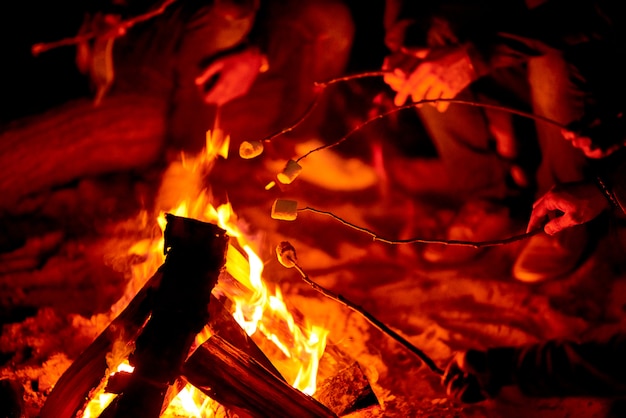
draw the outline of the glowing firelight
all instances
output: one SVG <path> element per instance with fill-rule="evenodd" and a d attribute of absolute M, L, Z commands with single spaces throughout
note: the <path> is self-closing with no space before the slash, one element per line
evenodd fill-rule
<path fill-rule="evenodd" d="M 163 232 L 166 223 L 164 214 L 168 213 L 214 223 L 226 231 L 231 238 L 227 253 L 226 272 L 250 291 L 250 297 L 234 297 L 234 317 L 249 336 L 260 332 L 273 343 L 295 369 L 286 374 L 293 375 L 292 385 L 310 396 L 315 392 L 318 365 L 325 348 L 328 331 L 312 325 L 306 329 L 299 327 L 288 309 L 278 288 L 272 292 L 265 284 L 263 278 L 263 262 L 253 244 L 253 240 L 242 231 L 230 203 L 213 206 L 211 193 L 202 184 L 203 178 L 210 170 L 218 156 L 227 157 L 229 138 L 219 129 L 215 132 L 207 131 L 207 146 L 202 154 L 190 158 L 183 155 L 174 170 L 167 170 L 162 181 L 162 192 L 165 185 L 179 186 L 166 176 L 174 171 L 176 178 L 183 177 L 187 186 L 185 194 L 175 207 L 163 208 L 157 222 Z M 146 262 L 133 266 L 133 278 L 123 298 L 114 306 L 114 310 L 121 311 L 148 279 L 164 261 L 163 250 L 163 235 L 157 238 L 138 242 L 130 249 L 132 253 L 144 257 Z M 191 385 L 187 385 L 170 404 L 162 417 L 214 417 L 221 407 Z M 83 415 L 88 418 L 97 416 L 116 395 L 100 394 L 93 396 Z M 281 340 L 280 334 L 273 331 L 276 326 L 286 327 L 289 331 L 288 341 Z M 196 339 L 195 347 L 208 339 L 210 334 L 203 331 Z M 147 225 L 147 214 L 143 214 L 144 220 Z M 180 187 L 175 191 L 180 193 Z"/>

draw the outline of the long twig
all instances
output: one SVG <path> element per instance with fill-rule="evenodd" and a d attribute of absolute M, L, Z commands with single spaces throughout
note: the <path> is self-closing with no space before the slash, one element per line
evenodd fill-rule
<path fill-rule="evenodd" d="M 294 161 L 299 162 L 311 154 L 319 151 L 337 146 L 342 143 L 359 130 L 373 122 L 405 109 L 418 107 L 427 104 L 441 102 L 446 102 L 466 105 L 502 111 L 528 118 L 549 124 L 562 129 L 566 129 L 566 126 L 549 118 L 504 106 L 470 101 L 458 99 L 430 99 L 423 100 L 406 105 L 394 108 L 390 110 L 375 116 L 367 120 L 353 129 L 347 134 L 338 140 L 332 143 L 320 146 L 309 151 Z"/>
<path fill-rule="evenodd" d="M 430 357 L 403 337 L 379 320 L 373 315 L 361 307 L 355 304 L 339 294 L 336 294 L 313 281 L 309 277 L 303 269 L 297 262 L 297 258 L 295 254 L 295 249 L 289 242 L 282 242 L 277 250 L 277 254 L 282 264 L 287 267 L 294 267 L 299 273 L 304 281 L 315 290 L 321 293 L 325 296 L 338 302 L 361 315 L 372 325 L 398 342 L 416 356 L 427 365 L 429 369 L 441 377 L 445 373 Z"/>
<path fill-rule="evenodd" d="M 137 24 L 162 14 L 166 9 L 177 0 L 165 0 L 158 8 L 132 18 L 121 22 L 102 32 L 94 31 L 63 39 L 56 41 L 45 43 L 40 43 L 34 44 L 31 48 L 31 52 L 35 57 L 39 54 L 59 47 L 79 44 L 90 40 L 98 36 L 113 37 L 118 37 L 124 35 L 128 29 Z"/>
<path fill-rule="evenodd" d="M 308 106 L 302 115 L 291 125 L 281 130 L 271 134 L 261 139 L 260 142 L 269 142 L 275 138 L 289 132 L 293 130 L 297 127 L 309 117 L 318 105 L 320 101 L 323 88 L 321 88 L 316 94 L 314 99 Z"/>
<path fill-rule="evenodd" d="M 383 76 L 388 71 L 374 71 L 372 72 L 366 72 L 343 76 L 322 82 L 315 82 L 314 85 L 317 90 L 314 99 L 307 107 L 301 116 L 291 125 L 283 129 L 269 135 L 259 140 L 261 142 L 270 142 L 275 138 L 293 130 L 308 118 L 315 109 L 319 103 L 323 92 L 329 85 L 335 84 L 341 82 L 357 79 L 371 77 Z"/>
<path fill-rule="evenodd" d="M 369 235 L 376 241 L 394 245 L 419 243 L 432 244 L 439 244 L 457 246 L 465 246 L 477 248 L 503 245 L 528 238 L 542 231 L 544 228 L 538 228 L 532 231 L 502 239 L 497 240 L 481 241 L 444 240 L 440 239 L 408 238 L 410 239 L 392 239 L 381 237 L 376 233 L 368 229 L 351 223 L 331 212 L 324 211 L 309 207 L 297 208 L 298 211 L 307 211 L 328 216 L 351 228 Z"/>
<path fill-rule="evenodd" d="M 446 102 L 490 109 L 502 111 L 549 124 L 562 129 L 566 128 L 566 126 L 549 118 L 509 107 L 505 106 L 451 98 L 442 98 L 438 99 L 427 99 L 394 108 L 388 111 L 378 115 L 368 120 L 356 127 L 346 135 L 333 143 L 324 145 L 311 150 L 296 160 L 298 162 L 315 152 L 325 149 L 337 146 L 349 138 L 353 134 L 367 125 L 377 120 L 385 117 L 402 110 L 439 102 Z M 315 82 L 314 85 L 319 89 L 314 99 L 309 105 L 302 115 L 291 125 L 279 131 L 262 138 L 259 142 L 269 142 L 275 138 L 293 130 L 307 119 L 319 102 L 322 94 L 326 87 L 330 85 L 342 82 L 371 77 L 380 77 L 393 72 L 388 70 L 381 70 L 351 74 L 321 82 Z"/>
<path fill-rule="evenodd" d="M 392 73 L 392 71 L 386 70 L 379 71 L 374 71 L 357 73 L 330 79 L 326 81 L 322 82 L 317 82 L 313 83 L 317 86 L 320 86 L 324 88 L 331 84 L 363 78 L 384 76 L 386 74 Z"/>

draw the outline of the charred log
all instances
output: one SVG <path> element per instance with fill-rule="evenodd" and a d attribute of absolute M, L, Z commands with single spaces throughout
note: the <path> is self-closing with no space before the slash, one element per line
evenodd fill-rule
<path fill-rule="evenodd" d="M 126 345 L 131 343 L 137 337 L 150 313 L 152 302 L 150 296 L 161 280 L 162 273 L 160 269 L 146 284 L 122 312 L 71 365 L 56 383 L 40 412 L 40 418 L 72 418 L 83 405 L 91 390 L 99 386 L 106 375 L 107 369 L 106 357 L 116 342 Z"/>
<path fill-rule="evenodd" d="M 247 411 L 249 416 L 261 418 L 324 417 L 333 417 L 335 414 L 313 398 L 292 387 L 245 353 L 218 336 L 213 336 L 194 353 L 185 364 L 183 373 L 189 382 L 223 405 L 231 409 Z"/>
<path fill-rule="evenodd" d="M 207 307 L 211 293 L 225 264 L 228 238 L 224 230 L 214 225 L 190 219 L 167 215 L 167 225 L 165 231 L 165 247 L 167 256 L 162 269 L 163 275 L 161 282 L 154 295 L 154 306 L 151 317 L 136 341 L 136 348 L 129 360 L 135 369 L 128 385 L 122 392 L 115 406 L 115 417 L 159 417 L 168 387 L 175 382 L 196 336 L 203 328 L 209 319 Z"/>

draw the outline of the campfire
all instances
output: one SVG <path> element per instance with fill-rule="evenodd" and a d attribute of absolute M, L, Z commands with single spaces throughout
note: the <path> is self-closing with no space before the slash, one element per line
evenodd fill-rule
<path fill-rule="evenodd" d="M 454 203 L 442 198 L 452 182 L 436 155 L 408 156 L 395 146 L 408 124 L 402 117 L 416 106 L 385 107 L 381 71 L 316 83 L 300 118 L 268 135 L 239 129 L 239 155 L 233 155 L 228 131 L 215 124 L 201 152 L 162 156 L 165 147 L 170 97 L 120 90 L 108 95 L 112 74 L 105 73 L 98 107 L 90 99 L 73 101 L 0 132 L 0 203 L 6 217 L 0 242 L 0 306 L 4 321 L 0 338 L 0 416 L 49 418 L 141 416 L 152 417 L 379 417 L 540 416 L 559 418 L 566 415 L 600 416 L 608 410 L 607 402 L 584 399 L 529 400 L 514 393 L 502 401 L 470 406 L 451 402 L 440 382 L 444 366 L 460 350 L 536 342 L 553 338 L 608 334 L 622 326 L 624 301 L 623 271 L 593 256 L 565 280 L 530 287 L 511 280 L 509 268 L 524 234 L 491 242 L 493 248 L 463 267 L 432 268 L 420 255 L 420 243 L 438 243 L 454 213 Z M 238 129 L 285 110 L 290 104 L 270 102 L 274 95 L 250 94 L 251 109 L 229 118 Z M 322 96 L 331 98 L 332 134 L 296 129 L 314 117 Z M 620 247 L 603 242 L 605 254 L 622 256 Z M 131 27 L 112 26 L 115 38 Z M 111 151 L 115 158 L 99 158 Z"/>
<path fill-rule="evenodd" d="M 107 314 L 113 320 L 60 377 L 41 408 L 41 417 L 149 416 L 273 416 L 341 416 L 379 403 L 359 364 L 349 355 L 334 346 L 327 347 L 328 330 L 307 320 L 292 304 L 289 308 L 278 287 L 266 284 L 260 250 L 228 202 L 214 207 L 209 187 L 203 184 L 219 156 L 227 158 L 229 139 L 220 129 L 207 133 L 206 149 L 197 156 L 182 156 L 166 170 L 160 192 L 163 201 L 171 201 L 173 193 L 179 202 L 175 207 L 161 209 L 158 221 L 162 231 L 159 238 L 136 242 L 129 251 L 144 261 L 133 266 L 133 276 L 124 295 Z"/>

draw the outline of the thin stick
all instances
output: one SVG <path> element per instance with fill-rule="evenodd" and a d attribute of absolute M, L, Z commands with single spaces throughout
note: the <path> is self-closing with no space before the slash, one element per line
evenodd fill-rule
<path fill-rule="evenodd" d="M 37 43 L 31 47 L 31 53 L 35 56 L 43 52 L 60 47 L 73 45 L 85 42 L 98 36 L 115 37 L 121 36 L 126 33 L 127 30 L 138 23 L 148 20 L 163 13 L 167 7 L 174 3 L 177 0 L 164 0 L 164 2 L 156 9 L 127 20 L 120 23 L 103 32 L 90 32 L 73 37 L 67 38 L 52 42 L 46 43 Z"/>
<path fill-rule="evenodd" d="M 443 370 L 437 366 L 435 362 L 427 355 L 423 351 L 416 347 L 403 337 L 397 333 L 364 309 L 348 300 L 341 295 L 336 294 L 314 282 L 309 277 L 296 261 L 294 257 L 288 254 L 282 254 L 286 259 L 293 263 L 293 267 L 299 272 L 303 280 L 315 290 L 321 293 L 325 296 L 338 302 L 361 315 L 375 327 L 398 342 L 416 356 L 427 365 L 430 370 L 440 376 L 444 374 Z"/>
<path fill-rule="evenodd" d="M 444 240 L 436 239 L 413 238 L 398 240 L 380 237 L 378 234 L 366 228 L 355 225 L 336 215 L 331 212 L 324 211 L 309 207 L 297 208 L 298 211 L 307 211 L 328 216 L 351 228 L 369 235 L 376 241 L 394 245 L 419 243 L 451 245 L 458 246 L 467 246 L 476 248 L 503 245 L 528 238 L 542 231 L 544 228 L 538 228 L 532 231 L 502 239 L 497 240 L 481 241 Z"/>
<path fill-rule="evenodd" d="M 321 146 L 310 151 L 296 160 L 297 163 L 312 153 L 339 145 L 354 133 L 372 122 L 404 109 L 418 107 L 424 104 L 443 102 L 453 103 L 498 110 L 506 112 L 549 124 L 562 129 L 567 126 L 546 117 L 504 106 L 450 98 L 441 98 L 439 99 L 427 99 L 412 103 L 392 109 L 382 114 L 376 116 L 366 121 L 362 124 L 356 127 L 346 135 L 334 143 Z M 324 89 L 330 85 L 346 81 L 370 77 L 379 77 L 392 72 L 388 70 L 383 70 L 379 71 L 374 71 L 358 73 L 335 78 L 322 82 L 315 82 L 314 85 L 320 89 L 312 103 L 307 108 L 303 114 L 290 126 L 282 130 L 265 137 L 260 140 L 262 142 L 269 142 L 275 138 L 283 134 L 291 131 L 301 124 L 312 112 L 317 105 Z"/>
<path fill-rule="evenodd" d="M 314 85 L 318 90 L 314 99 L 308 106 L 302 115 L 291 125 L 281 130 L 267 136 L 261 139 L 260 142 L 269 142 L 275 138 L 291 131 L 301 124 L 305 120 L 309 117 L 320 101 L 322 93 L 327 86 L 341 82 L 368 77 L 379 77 L 389 72 L 387 71 L 375 71 L 371 72 L 366 72 L 349 75 L 328 80 L 324 82 L 315 82 Z"/>
<path fill-rule="evenodd" d="M 329 85 L 341 82 L 357 79 L 371 77 L 378 77 L 383 76 L 386 74 L 394 73 L 391 71 L 387 71 L 383 70 L 381 71 L 376 71 L 357 73 L 336 78 L 330 79 L 324 82 L 317 82 L 313 83 L 317 86 L 320 86 L 324 88 Z"/>
<path fill-rule="evenodd" d="M 291 125 L 279 131 L 269 135 L 261 139 L 260 142 L 269 142 L 276 137 L 280 136 L 293 130 L 303 122 L 311 115 L 313 111 L 317 106 L 320 101 L 322 90 L 318 91 L 316 95 L 314 100 L 310 103 L 304 113 Z"/>
<path fill-rule="evenodd" d="M 440 102 L 447 102 L 485 108 L 503 111 L 546 123 L 562 129 L 566 129 L 566 126 L 549 118 L 504 106 L 470 101 L 458 99 L 430 99 L 423 100 L 406 105 L 394 108 L 386 112 L 380 114 L 366 121 L 353 129 L 347 134 L 338 140 L 332 143 L 320 146 L 309 151 L 294 161 L 299 162 L 311 154 L 315 152 L 334 147 L 342 143 L 355 133 L 364 127 L 377 120 L 385 117 L 402 110 L 421 106 L 425 104 Z"/>

